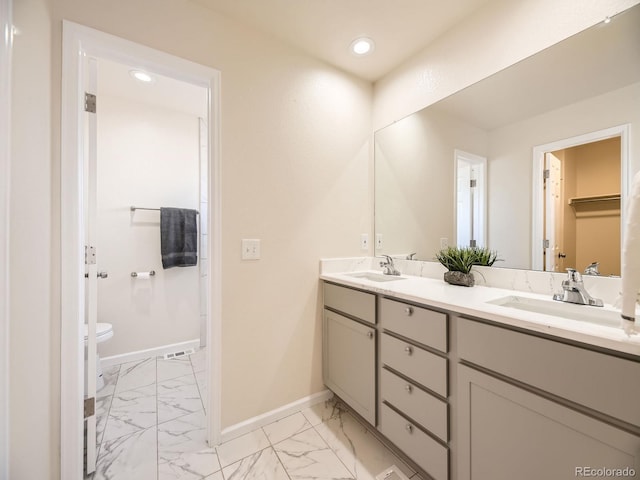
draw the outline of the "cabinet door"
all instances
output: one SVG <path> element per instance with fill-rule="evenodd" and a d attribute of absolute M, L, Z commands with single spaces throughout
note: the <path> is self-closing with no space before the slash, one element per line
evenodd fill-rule
<path fill-rule="evenodd" d="M 615 472 L 634 470 L 640 473 L 640 437 L 636 436 L 535 394 L 464 366 L 458 366 L 459 398 L 458 420 L 460 441 L 458 472 L 460 480 L 531 480 L 550 479 L 559 480 L 593 476 L 588 474 L 600 469 L 611 469 L 608 475 L 602 475 L 598 478 L 615 477 Z"/>
<path fill-rule="evenodd" d="M 323 375 L 326 386 L 330 389 L 365 419 L 374 426 L 376 418 L 375 403 L 375 329 L 325 309 L 324 313 L 323 338 Z"/>

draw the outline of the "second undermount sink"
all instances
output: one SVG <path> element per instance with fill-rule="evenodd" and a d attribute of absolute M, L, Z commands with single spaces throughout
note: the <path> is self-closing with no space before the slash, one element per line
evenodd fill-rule
<path fill-rule="evenodd" d="M 352 273 L 346 275 L 350 277 L 364 279 L 376 282 L 384 282 L 400 280 L 404 280 L 403 277 L 389 275 L 385 275 L 380 273 L 372 272 L 356 272 Z"/>
<path fill-rule="evenodd" d="M 620 327 L 620 312 L 584 305 L 580 305 L 550 300 L 546 300 L 517 296 L 513 295 L 500 298 L 487 302 L 487 303 L 515 309 L 560 317 L 573 320 L 582 321 L 608 327 Z"/>

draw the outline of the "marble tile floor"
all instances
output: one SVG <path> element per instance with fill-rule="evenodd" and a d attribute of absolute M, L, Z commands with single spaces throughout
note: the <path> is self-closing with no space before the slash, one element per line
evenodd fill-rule
<path fill-rule="evenodd" d="M 207 447 L 205 423 L 204 351 L 200 350 L 188 358 L 168 360 L 158 357 L 104 369 L 106 387 L 98 393 L 98 458 L 96 472 L 86 478 L 97 480 L 309 480 L 370 480 L 394 463 L 412 480 L 420 480 L 415 472 L 381 443 L 353 416 L 338 403 L 330 400 L 303 410 L 213 448 Z"/>

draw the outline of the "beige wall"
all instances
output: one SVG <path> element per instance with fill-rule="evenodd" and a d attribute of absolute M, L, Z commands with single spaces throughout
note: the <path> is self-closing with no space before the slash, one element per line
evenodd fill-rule
<path fill-rule="evenodd" d="M 11 228 L 11 480 L 59 478 L 59 391 L 60 157 L 61 19 L 67 19 L 222 70 L 223 280 L 223 404 L 223 426 L 227 426 L 321 390 L 319 298 L 317 274 L 319 257 L 359 255 L 359 233 L 372 232 L 371 152 L 372 86 L 187 1 L 163 0 L 135 0 L 115 2 L 92 0 L 49 0 L 19 0 L 15 0 L 15 22 L 22 32 L 14 50 L 13 133 Z M 638 2 L 618 0 L 607 2 L 529 0 L 525 2 L 501 2 L 442 41 L 377 85 L 375 125 L 383 126 L 590 25 L 614 8 Z M 262 238 L 262 261 L 240 262 L 240 238 Z"/>
<path fill-rule="evenodd" d="M 373 123 L 374 131 L 427 106 L 570 36 L 638 3 L 638 0 L 609 0 L 605 2 L 594 0 L 527 0 L 521 1 L 498 0 L 488 3 L 479 11 L 447 32 L 419 53 L 376 83 Z"/>
<path fill-rule="evenodd" d="M 620 175 L 621 171 L 620 160 L 620 136 L 609 139 L 595 142 L 567 149 L 567 153 L 575 162 L 579 162 L 579 173 L 576 188 L 576 196 L 586 196 L 616 194 L 620 194 Z"/>
<path fill-rule="evenodd" d="M 13 480 L 48 479 L 59 469 L 57 452 L 59 424 L 59 348 L 57 344 L 57 325 L 50 315 L 53 307 L 52 282 L 52 217 L 51 202 L 53 181 L 51 161 L 51 27 L 49 2 L 45 0 L 21 0 L 14 3 L 14 22 L 20 33 L 14 37 L 12 76 L 12 127 L 10 221 L 10 457 L 9 477 Z"/>

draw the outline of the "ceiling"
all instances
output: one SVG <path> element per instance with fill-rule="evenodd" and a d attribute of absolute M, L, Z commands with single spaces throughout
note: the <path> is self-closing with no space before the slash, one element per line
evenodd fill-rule
<path fill-rule="evenodd" d="M 432 106 L 465 118 L 473 124 L 490 129 L 589 97 L 635 82 L 640 76 L 640 29 L 636 28 L 640 20 L 640 8 L 633 8 L 615 17 L 609 25 L 600 24 L 464 90 Z M 394 36 L 378 17 L 390 11 L 385 7 L 391 0 L 191 0 L 226 8 L 231 11 L 244 11 L 248 20 L 264 9 L 264 5 L 273 5 L 275 10 L 270 19 L 262 18 L 261 22 L 272 28 L 283 20 L 276 15 L 287 4 L 296 12 L 301 11 L 301 21 L 294 27 L 286 27 L 281 35 L 291 37 L 299 26 L 319 31 L 328 27 L 331 16 L 342 17 L 366 1 L 378 8 L 352 21 L 344 20 L 334 27 L 342 35 L 339 50 L 333 57 L 327 51 L 315 55 L 339 67 L 341 60 L 349 64 L 344 69 L 371 81 L 404 61 L 407 56 L 377 57 L 382 49 L 381 42 L 398 44 L 398 38 L 409 30 L 423 31 L 419 28 L 403 28 Z M 126 98 L 131 101 L 150 104 L 206 118 L 207 93 L 204 88 L 156 74 L 153 85 L 144 85 L 130 77 L 131 67 L 101 59 L 98 66 L 98 93 Z M 348 32 L 357 31 L 352 25 L 368 24 L 380 27 L 361 30 L 377 40 L 376 50 L 365 65 L 359 63 L 362 59 L 349 54 L 347 49 L 354 37 Z M 433 4 L 433 0 L 393 0 L 394 4 L 408 7 L 397 9 L 394 21 L 408 14 L 412 5 L 416 12 L 424 12 L 425 6 Z M 318 16 L 324 20 L 316 24 L 308 19 L 313 12 L 324 12 Z M 308 50 L 327 48 L 320 42 L 309 41 Z M 486 0 L 464 0 L 468 10 Z M 420 40 L 413 36 L 413 50 L 421 50 Z M 523 96 L 523 85 L 527 85 L 527 94 Z M 431 30 L 444 29 L 442 24 Z M 247 8 L 255 4 L 255 11 Z"/>
<path fill-rule="evenodd" d="M 373 82 L 387 74 L 462 20 L 492 0 L 457 0 L 453 1 L 431 0 L 191 0 L 193 1 L 295 46 L 310 55 L 366 80 Z M 375 41 L 375 50 L 367 56 L 357 57 L 348 50 L 352 41 L 361 36 L 369 37 Z"/>
<path fill-rule="evenodd" d="M 145 84 L 133 79 L 130 73 L 133 67 L 100 58 L 98 62 L 98 96 L 107 95 L 122 98 L 132 102 L 147 104 L 204 118 L 207 116 L 207 90 L 203 87 L 196 86 L 189 83 L 153 73 L 153 83 Z"/>

